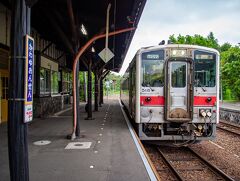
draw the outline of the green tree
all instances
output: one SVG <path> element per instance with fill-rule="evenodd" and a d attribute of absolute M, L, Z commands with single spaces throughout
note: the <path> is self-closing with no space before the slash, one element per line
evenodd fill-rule
<path fill-rule="evenodd" d="M 188 35 L 184 36 L 183 36 L 180 34 L 179 34 L 176 39 L 175 35 L 171 35 L 169 38 L 170 41 L 175 44 L 186 44 L 197 45 L 204 46 L 217 49 L 219 50 L 220 46 L 219 47 L 218 41 L 214 36 L 214 35 L 211 31 L 207 37 L 204 37 L 200 35 L 196 34 L 193 36 Z"/>
<path fill-rule="evenodd" d="M 111 93 L 115 93 L 119 94 L 120 93 L 120 89 L 121 77 L 120 75 L 116 75 L 116 74 L 110 72 L 106 77 L 104 83 L 104 90 L 106 93 L 106 86 L 105 81 L 111 81 L 110 87 Z"/>
<path fill-rule="evenodd" d="M 221 79 L 223 88 L 224 96 L 228 99 L 234 98 L 234 97 L 239 100 L 240 100 L 240 49 L 238 46 L 234 47 L 229 43 L 224 43 L 221 47 L 218 43 L 218 40 L 217 40 L 214 35 L 211 31 L 207 37 L 206 37 L 196 34 L 193 36 L 188 35 L 184 36 L 183 36 L 179 34 L 176 38 L 175 35 L 171 35 L 169 38 L 170 41 L 175 44 L 185 44 L 198 45 L 213 48 L 219 50 L 220 54 L 221 62 Z"/>
<path fill-rule="evenodd" d="M 221 67 L 222 81 L 225 90 L 229 88 L 231 88 L 230 89 L 238 100 L 240 100 L 240 48 L 236 46 L 237 47 L 232 47 L 227 50 L 222 52 L 221 55 Z"/>
<path fill-rule="evenodd" d="M 220 52 L 223 52 L 228 50 L 232 47 L 230 43 L 223 43 L 225 44 L 221 45 L 220 50 Z"/>
<path fill-rule="evenodd" d="M 208 41 L 207 46 L 209 47 L 216 48 L 214 49 L 219 49 L 220 45 L 219 47 L 218 41 L 214 36 L 213 32 L 210 32 L 208 36 L 207 37 L 207 43 Z"/>

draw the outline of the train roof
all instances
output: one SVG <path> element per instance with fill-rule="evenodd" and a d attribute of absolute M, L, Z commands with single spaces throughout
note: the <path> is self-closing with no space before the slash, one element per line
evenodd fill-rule
<path fill-rule="evenodd" d="M 165 48 L 187 48 L 198 49 L 207 50 L 205 51 L 213 52 L 219 55 L 219 51 L 215 49 L 207 47 L 196 45 L 180 44 L 168 44 L 164 45 L 160 45 L 145 47 L 143 47 L 137 51 L 137 54 L 142 54 L 140 53 L 151 51 L 160 49 Z"/>

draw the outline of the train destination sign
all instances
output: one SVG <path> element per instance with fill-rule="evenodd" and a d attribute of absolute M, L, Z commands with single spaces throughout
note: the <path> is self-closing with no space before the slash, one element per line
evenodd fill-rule
<path fill-rule="evenodd" d="M 213 59 L 213 55 L 201 54 L 197 54 L 196 57 L 196 59 Z"/>
<path fill-rule="evenodd" d="M 197 50 L 194 52 L 195 56 L 194 56 L 196 60 L 212 60 L 216 59 L 216 54 L 214 53 L 202 51 Z"/>
<path fill-rule="evenodd" d="M 159 51 L 154 51 L 146 52 L 142 54 L 142 59 L 149 60 L 164 60 L 164 51 L 162 50 L 157 50 Z"/>
<path fill-rule="evenodd" d="M 33 90 L 34 64 L 34 39 L 31 37 L 27 35 L 26 36 L 25 42 L 26 50 L 25 48 L 26 53 L 25 70 L 25 77 L 24 96 L 24 100 L 25 98 L 24 105 L 24 124 L 33 120 Z"/>

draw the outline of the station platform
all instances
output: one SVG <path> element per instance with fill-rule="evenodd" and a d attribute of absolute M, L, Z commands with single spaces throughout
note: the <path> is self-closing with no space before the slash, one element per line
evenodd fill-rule
<path fill-rule="evenodd" d="M 240 112 L 240 102 L 221 102 L 220 100 L 220 107 L 221 109 L 232 110 L 238 112 Z"/>
<path fill-rule="evenodd" d="M 71 131 L 72 119 L 72 110 L 44 119 L 35 119 L 29 126 L 29 164 L 30 180 L 39 181 L 47 180 L 56 181 L 112 181 L 145 181 L 150 179 L 142 160 L 131 135 L 122 113 L 118 99 L 110 99 L 100 108 L 98 112 L 93 112 L 93 116 L 94 120 L 85 120 L 86 114 L 82 103 L 80 107 L 80 114 L 81 120 L 80 124 L 81 138 L 72 141 L 65 138 Z M 7 124 L 0 124 L 0 179 L 5 181 L 10 180 L 9 173 L 7 139 Z M 47 140 L 52 142 L 50 144 L 39 146 L 33 143 L 41 140 Z M 69 144 L 73 144 L 73 149 L 65 149 Z"/>

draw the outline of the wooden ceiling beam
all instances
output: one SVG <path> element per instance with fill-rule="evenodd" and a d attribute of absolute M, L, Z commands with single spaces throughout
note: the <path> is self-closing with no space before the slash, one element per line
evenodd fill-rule
<path fill-rule="evenodd" d="M 49 21 L 54 31 L 55 32 L 57 33 L 59 38 L 70 53 L 74 54 L 75 51 L 74 51 L 72 43 L 69 39 L 67 35 L 64 32 L 60 26 L 58 25 L 53 17 L 54 16 L 49 15 L 49 13 L 48 12 L 43 10 L 45 12 L 43 13 Z"/>
<path fill-rule="evenodd" d="M 68 13 L 70 21 L 72 36 L 72 41 L 74 42 L 74 46 L 76 46 L 78 41 L 77 31 L 76 27 L 76 23 L 73 10 L 72 4 L 72 0 L 67 0 L 67 5 Z"/>

